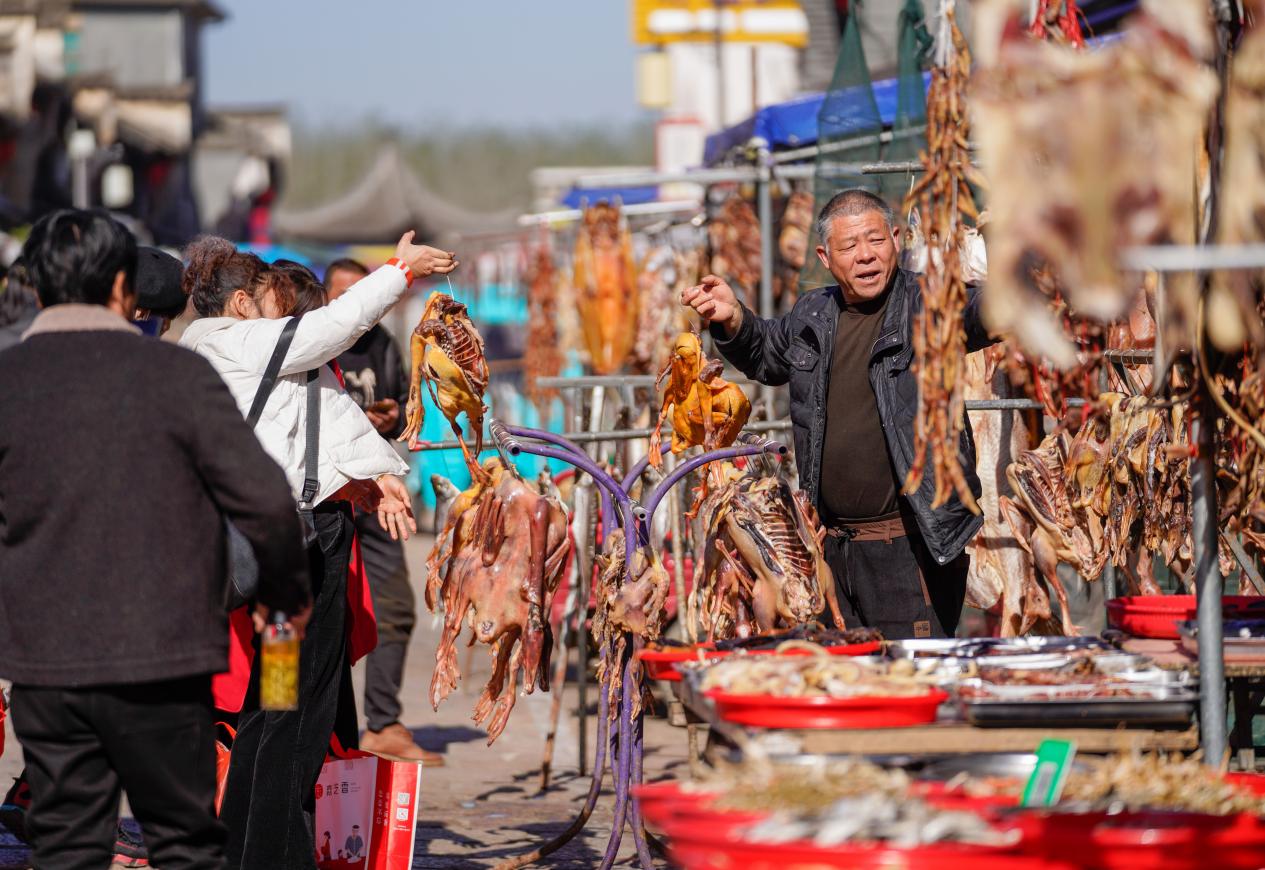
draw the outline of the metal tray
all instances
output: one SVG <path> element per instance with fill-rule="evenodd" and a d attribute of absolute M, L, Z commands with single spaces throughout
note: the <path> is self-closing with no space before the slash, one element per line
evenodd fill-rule
<path fill-rule="evenodd" d="M 1134 690 L 1142 693 L 1142 697 L 1045 700 L 998 700 L 960 699 L 960 705 L 967 720 L 977 727 L 1039 727 L 1048 728 L 1105 727 L 1186 727 L 1191 723 L 1199 698 L 1198 694 L 1183 688 L 1152 688 L 1139 686 Z"/>
<path fill-rule="evenodd" d="M 1001 638 L 983 638 L 941 639 L 913 639 L 893 641 L 887 645 L 888 653 L 895 658 L 951 657 L 974 658 L 984 656 L 1064 653 L 1075 650 L 1095 649 L 1104 650 L 1115 649 L 1109 642 L 1097 637 L 1047 637 Z"/>

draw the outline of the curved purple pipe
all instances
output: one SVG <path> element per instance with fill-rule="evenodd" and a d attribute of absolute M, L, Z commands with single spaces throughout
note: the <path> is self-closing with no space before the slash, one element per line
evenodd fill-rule
<path fill-rule="evenodd" d="M 618 750 L 613 767 L 616 804 L 611 834 L 599 870 L 610 870 L 618 855 L 628 812 L 632 771 L 633 754 L 631 744 L 632 701 L 636 687 L 633 681 L 632 658 L 631 654 L 621 670 L 621 692 L 618 734 Z"/>
<path fill-rule="evenodd" d="M 541 430 L 510 426 L 504 428 L 513 436 L 533 439 L 546 442 L 567 450 L 576 455 L 587 458 L 587 453 L 575 443 L 561 435 Z M 611 497 L 606 487 L 599 482 L 598 490 L 601 506 L 601 515 L 604 529 L 607 533 L 612 528 L 615 518 L 612 507 Z M 535 453 L 526 445 L 519 445 L 524 452 Z M 559 461 L 571 461 L 568 459 L 563 459 Z"/>
<path fill-rule="evenodd" d="M 621 488 L 626 492 L 630 492 L 632 486 L 641 475 L 644 474 L 649 465 L 650 453 L 640 459 L 625 476 L 621 483 Z M 669 441 L 660 445 L 660 451 L 661 455 L 669 452 L 671 448 L 671 442 Z"/>
<path fill-rule="evenodd" d="M 632 796 L 628 813 L 628 822 L 631 827 L 637 851 L 643 870 L 653 870 L 654 866 L 647 841 L 638 797 Z M 644 722 L 645 714 L 643 709 L 631 724 L 632 732 L 632 744 L 631 785 L 640 785 L 643 781 L 643 754 Z M 634 638 L 634 652 L 628 666 L 634 691 L 639 691 L 641 680 L 641 665 L 636 655 L 637 651 L 644 647 L 644 638 Z"/>
<path fill-rule="evenodd" d="M 736 446 L 708 452 L 693 458 L 678 466 L 654 489 L 645 505 L 647 517 L 652 517 L 655 510 L 670 489 L 690 472 L 710 462 L 760 454 L 765 452 L 779 454 L 785 451 L 785 447 L 776 442 L 770 441 L 760 445 Z"/>

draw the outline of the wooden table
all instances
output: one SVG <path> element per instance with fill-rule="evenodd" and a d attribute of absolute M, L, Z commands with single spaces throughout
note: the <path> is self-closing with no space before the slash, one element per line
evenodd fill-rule
<path fill-rule="evenodd" d="M 1198 747 L 1198 727 L 1172 730 L 1088 728 L 983 728 L 960 722 L 946 722 L 923 726 L 870 729 L 780 729 L 776 732 L 804 754 L 870 754 L 874 755 L 947 754 L 981 752 L 1031 752 L 1045 738 L 1075 740 L 1078 752 L 1101 754 L 1137 750 L 1192 751 Z M 709 742 L 718 742 L 740 748 L 767 730 L 731 724 L 718 719 L 710 702 L 692 691 L 687 682 L 671 684 L 686 712 L 709 725 Z"/>

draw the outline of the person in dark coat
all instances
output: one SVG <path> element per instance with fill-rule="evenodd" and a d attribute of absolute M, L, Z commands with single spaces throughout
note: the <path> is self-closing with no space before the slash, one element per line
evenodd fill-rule
<path fill-rule="evenodd" d="M 427 766 L 442 766 L 443 756 L 418 747 L 410 731 L 398 720 L 402 710 L 400 699 L 409 640 L 416 623 L 416 602 L 402 546 L 366 514 L 357 514 L 356 524 L 378 626 L 378 646 L 367 656 L 364 695 L 367 730 L 361 741 L 361 748 L 395 760 L 422 761 Z M 379 323 L 363 335 L 352 347 L 337 358 L 349 392 L 383 438 L 395 439 L 405 427 L 404 411 L 410 383 L 397 346 L 385 328 Z M 369 271 L 363 264 L 349 258 L 332 261 L 325 272 L 325 286 L 330 300 L 336 299 Z"/>
<path fill-rule="evenodd" d="M 718 351 L 749 378 L 770 385 L 789 384 L 791 419 L 801 486 L 818 509 L 828 533 L 825 549 L 846 623 L 878 628 L 889 638 L 954 636 L 963 606 L 969 558 L 963 550 L 983 524 L 956 496 L 933 510 L 934 476 L 930 463 L 918 490 L 907 495 L 901 491 L 912 462 L 918 388 L 912 367 L 914 318 L 923 303 L 917 277 L 897 266 L 899 249 L 894 214 L 882 199 L 862 189 L 838 193 L 820 212 L 818 257 L 839 284 L 802 294 L 791 312 L 778 319 L 762 319 L 740 304 L 728 284 L 713 275 L 683 292 L 681 299 L 707 321 Z M 978 291 L 972 290 L 964 318 L 969 352 L 993 343 L 980 319 Z M 980 493 L 971 428 L 965 423 L 957 454 L 972 492 L 978 500 Z"/>
<path fill-rule="evenodd" d="M 215 738 L 210 681 L 227 661 L 225 517 L 244 534 L 260 563 L 259 611 L 283 610 L 301 631 L 310 600 L 306 560 L 288 482 L 248 428 L 223 381 L 204 359 L 175 345 L 143 338 L 133 324 L 137 249 L 127 230 L 104 213 L 64 210 L 41 219 L 33 228 L 22 252 L 43 308 L 19 345 L 0 353 L 0 544 L 0 676 L 13 682 L 11 718 L 25 757 L 32 798 L 26 826 L 33 843 L 33 864 L 42 868 L 104 868 L 111 862 L 121 791 L 126 791 L 155 864 L 169 870 L 222 870 L 225 831 L 215 816 Z"/>
<path fill-rule="evenodd" d="M 39 306 L 34 288 L 30 286 L 29 279 L 25 265 L 19 256 L 10 266 L 0 290 L 0 351 L 15 345 L 21 340 L 22 334 L 28 329 L 39 311 Z"/>

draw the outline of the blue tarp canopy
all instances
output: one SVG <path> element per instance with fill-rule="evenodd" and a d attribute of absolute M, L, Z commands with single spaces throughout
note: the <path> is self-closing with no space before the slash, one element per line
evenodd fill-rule
<path fill-rule="evenodd" d="M 655 186 L 643 186 L 641 187 L 617 187 L 587 188 L 573 187 L 562 200 L 562 204 L 569 208 L 578 209 L 585 203 L 592 205 L 602 200 L 613 202 L 616 198 L 624 205 L 642 204 L 657 201 L 659 189 Z"/>
<path fill-rule="evenodd" d="M 803 147 L 816 143 L 818 136 L 818 116 L 827 94 L 821 93 L 809 95 L 760 109 L 746 120 L 707 137 L 703 164 L 709 166 L 721 161 L 731 150 L 745 146 L 755 136 L 766 141 L 770 149 Z M 889 128 L 894 122 L 897 110 L 899 79 L 892 78 L 872 82 L 873 93 L 882 124 Z M 849 115 L 854 103 L 857 115 L 869 115 L 868 98 L 862 85 L 840 93 L 836 106 L 840 115 Z M 1090 47 L 1100 47 L 1121 38 L 1117 32 L 1086 39 Z M 1137 3 L 1125 2 L 1120 6 L 1106 11 L 1115 15 L 1128 11 Z M 930 72 L 924 74 L 924 88 L 930 85 Z"/>
<path fill-rule="evenodd" d="M 705 144 L 704 165 L 711 165 L 719 161 L 732 149 L 743 146 L 754 137 L 760 137 L 766 141 L 771 149 L 805 146 L 816 142 L 818 135 L 818 116 L 826 95 L 821 93 L 806 96 L 761 109 L 744 121 L 708 137 Z M 892 78 L 873 82 L 872 89 L 882 123 L 886 126 L 892 125 L 896 117 L 899 79 Z M 864 87 L 859 86 L 839 95 L 845 114 L 848 100 L 855 99 L 858 112 L 868 112 L 868 96 Z M 924 86 L 930 82 L 930 73 L 924 73 Z"/>

